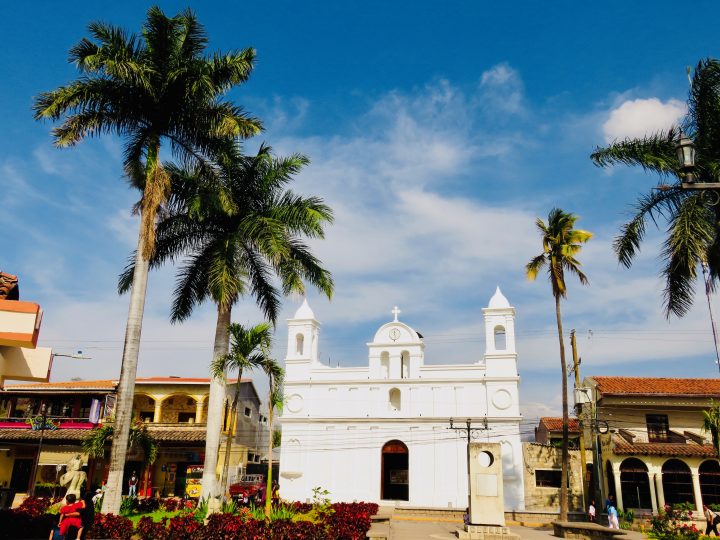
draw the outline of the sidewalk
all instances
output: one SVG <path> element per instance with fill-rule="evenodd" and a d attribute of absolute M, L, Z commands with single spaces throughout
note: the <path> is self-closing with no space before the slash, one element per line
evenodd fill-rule
<path fill-rule="evenodd" d="M 390 524 L 392 540 L 450 540 L 458 538 L 455 534 L 456 529 L 462 528 L 462 523 L 454 521 L 411 520 L 403 517 L 403 519 L 393 519 Z M 510 530 L 522 538 L 530 540 L 554 538 L 552 528 L 537 528 L 518 526 L 511 526 Z M 621 537 L 625 540 L 646 540 L 646 536 L 640 533 L 629 531 L 625 531 L 628 535 Z"/>

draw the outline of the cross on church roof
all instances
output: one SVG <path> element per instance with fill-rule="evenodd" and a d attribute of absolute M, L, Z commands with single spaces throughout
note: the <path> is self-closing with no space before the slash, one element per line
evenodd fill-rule
<path fill-rule="evenodd" d="M 401 312 L 401 310 L 396 306 L 395 305 L 393 309 L 391 312 L 394 316 L 394 322 L 398 322 L 398 316 Z"/>

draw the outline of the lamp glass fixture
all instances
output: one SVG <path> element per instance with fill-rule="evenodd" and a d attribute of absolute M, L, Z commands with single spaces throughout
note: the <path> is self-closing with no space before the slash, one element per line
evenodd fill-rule
<path fill-rule="evenodd" d="M 679 141 L 676 146 L 676 150 L 681 171 L 690 172 L 695 168 L 695 146 L 693 140 L 685 135 L 681 132 Z"/>

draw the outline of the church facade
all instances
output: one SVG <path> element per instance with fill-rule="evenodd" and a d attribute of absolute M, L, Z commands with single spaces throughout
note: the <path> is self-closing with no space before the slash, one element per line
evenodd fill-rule
<path fill-rule="evenodd" d="M 318 356 L 320 324 L 306 300 L 289 322 L 280 466 L 280 492 L 283 499 L 305 501 L 312 498 L 314 487 L 329 490 L 332 501 L 394 502 L 399 506 L 447 508 L 466 508 L 468 497 L 467 457 L 467 436 L 465 431 L 448 429 L 452 418 L 455 427 L 464 426 L 469 418 L 473 429 L 473 441 L 500 442 L 502 451 L 505 510 L 522 510 L 524 505 L 517 361 L 514 330 L 515 312 L 498 288 L 484 312 L 486 351 L 480 360 L 465 364 L 425 364 L 423 336 L 398 319 L 399 310 L 393 310 L 394 320 L 381 326 L 368 346 L 368 364 L 360 367 L 330 367 L 321 363 Z"/>

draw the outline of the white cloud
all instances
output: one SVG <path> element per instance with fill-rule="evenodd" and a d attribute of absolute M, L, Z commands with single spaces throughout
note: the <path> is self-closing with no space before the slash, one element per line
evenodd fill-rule
<path fill-rule="evenodd" d="M 524 87 L 519 73 L 507 63 L 499 63 L 483 73 L 479 84 L 480 92 L 478 99 L 485 110 L 497 113 L 519 114 L 524 112 Z"/>
<path fill-rule="evenodd" d="M 671 99 L 665 102 L 655 97 L 651 98 L 627 100 L 609 112 L 608 116 L 602 127 L 606 142 L 611 142 L 617 139 L 632 138 L 640 138 L 646 135 L 654 133 L 660 130 L 666 130 L 675 125 L 687 113 L 686 104 L 676 99 Z"/>

